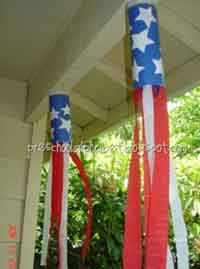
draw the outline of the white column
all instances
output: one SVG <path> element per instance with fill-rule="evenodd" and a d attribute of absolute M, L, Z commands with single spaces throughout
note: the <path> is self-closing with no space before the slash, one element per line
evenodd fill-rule
<path fill-rule="evenodd" d="M 23 228 L 21 248 L 20 263 L 19 269 L 33 269 L 36 233 L 37 217 L 38 202 L 40 187 L 41 170 L 43 157 L 43 151 L 35 151 L 37 152 L 32 152 L 29 165 L 28 174 L 28 178 L 26 194 L 25 207 Z M 38 123 L 34 123 L 33 130 L 32 145 L 37 145 L 41 143 L 43 144 L 45 140 L 46 126 L 46 116 L 44 116 Z"/>

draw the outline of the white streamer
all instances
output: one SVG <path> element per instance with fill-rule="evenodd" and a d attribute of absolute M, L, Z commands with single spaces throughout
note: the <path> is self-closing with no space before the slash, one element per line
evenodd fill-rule
<path fill-rule="evenodd" d="M 185 224 L 182 211 L 181 202 L 179 196 L 176 177 L 175 171 L 171 160 L 170 165 L 170 200 L 171 208 L 173 223 L 176 242 L 177 253 L 178 263 L 178 268 L 181 269 L 189 269 L 189 254 L 187 237 L 187 233 Z"/>
<path fill-rule="evenodd" d="M 173 269 L 174 267 L 174 263 L 173 258 L 169 245 L 168 246 L 168 251 L 167 256 L 168 254 L 167 259 L 167 269 L 171 269 L 172 268 Z"/>
<path fill-rule="evenodd" d="M 154 151 L 155 146 L 154 133 L 154 103 L 153 98 L 152 87 L 150 86 L 145 86 L 143 89 L 143 104 L 144 124 L 144 130 L 146 142 L 145 149 L 148 153 L 149 166 L 151 174 L 151 184 L 153 184 L 152 179 L 154 163 L 155 156 Z"/>

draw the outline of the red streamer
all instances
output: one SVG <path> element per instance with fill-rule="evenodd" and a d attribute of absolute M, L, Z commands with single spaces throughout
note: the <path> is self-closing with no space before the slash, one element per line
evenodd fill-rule
<path fill-rule="evenodd" d="M 61 257 L 59 233 L 60 229 L 61 222 L 62 208 L 62 203 L 63 183 L 63 175 L 64 157 L 63 153 L 59 150 L 52 152 L 52 162 L 53 166 L 52 173 L 52 191 L 51 198 L 52 196 L 51 205 L 51 232 L 53 232 L 56 236 L 58 244 L 58 265 L 60 269 L 61 261 Z"/>
<path fill-rule="evenodd" d="M 149 209 L 147 238 L 147 242 L 145 260 L 145 269 L 155 269 L 166 268 L 167 260 L 166 262 L 167 257 L 168 233 L 168 219 L 169 197 L 169 130 L 168 122 L 167 101 L 164 88 L 160 88 L 157 92 L 157 88 L 154 96 L 154 108 L 155 128 L 154 126 L 155 134 L 155 143 L 156 147 L 155 152 L 155 161 L 153 173 L 153 179 L 152 194 Z"/>
<path fill-rule="evenodd" d="M 82 254 L 82 259 L 83 269 L 85 266 L 85 264 L 87 253 L 89 246 L 91 238 L 92 228 L 92 195 L 90 190 L 90 186 L 88 178 L 81 161 L 79 157 L 76 152 L 70 152 L 70 155 L 73 161 L 77 167 L 79 171 L 80 175 L 82 179 L 85 190 L 87 196 L 88 204 L 88 224 L 87 224 L 85 240 L 83 245 Z"/>
<path fill-rule="evenodd" d="M 140 189 L 140 175 L 139 152 L 134 150 L 133 150 L 132 155 L 129 174 L 128 191 L 125 227 L 124 251 L 123 256 L 123 265 L 124 269 L 141 269 L 142 263 L 142 244 L 141 237 L 142 239 L 141 228 L 141 212 Z M 134 135 L 134 144 L 138 149 L 139 141 L 138 123 L 136 123 Z"/>

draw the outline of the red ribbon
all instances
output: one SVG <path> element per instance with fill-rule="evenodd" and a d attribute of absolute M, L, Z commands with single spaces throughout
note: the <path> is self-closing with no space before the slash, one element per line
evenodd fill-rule
<path fill-rule="evenodd" d="M 164 88 L 155 89 L 155 92 L 153 88 L 154 98 L 154 133 L 156 150 L 154 148 L 155 155 L 152 179 L 152 187 L 151 185 L 150 170 L 147 149 L 144 147 L 144 215 L 145 213 L 144 219 L 145 223 L 144 227 L 145 237 L 144 241 L 145 245 L 144 251 L 145 265 L 145 269 L 166 269 L 167 261 L 168 229 L 169 188 L 169 130 L 167 106 L 167 100 Z M 142 228 L 141 219 L 140 184 L 140 166 L 138 152 L 133 151 L 131 161 L 130 168 L 126 214 L 125 227 L 124 252 L 123 255 L 123 269 L 142 269 L 142 237 L 141 232 Z M 136 110 L 142 111 L 143 121 L 143 134 L 142 138 L 144 146 L 146 142 L 145 135 L 144 115 L 141 101 L 142 99 L 142 88 L 134 96 L 133 100 L 136 106 Z M 134 138 L 134 144 L 138 149 L 139 137 L 138 123 L 136 123 Z"/>
<path fill-rule="evenodd" d="M 61 253 L 60 248 L 61 250 L 59 234 L 60 232 L 61 219 L 62 211 L 62 203 L 63 183 L 63 175 L 64 157 L 63 153 L 59 150 L 52 152 L 52 162 L 53 166 L 52 173 L 52 186 L 51 213 L 51 232 L 54 232 L 57 238 L 58 246 L 58 265 L 60 269 L 61 261 Z"/>
<path fill-rule="evenodd" d="M 127 203 L 126 210 L 125 233 L 124 245 L 123 260 L 123 269 L 141 269 L 142 263 L 142 245 L 141 222 L 141 211 L 140 188 L 140 173 L 139 154 L 138 150 L 137 150 L 133 150 L 132 155 L 129 174 L 128 191 Z M 134 144 L 138 149 L 139 141 L 138 123 L 136 123 L 134 135 Z"/>
<path fill-rule="evenodd" d="M 155 150 L 155 160 L 153 174 L 153 178 L 152 193 L 149 208 L 148 225 L 146 246 L 145 265 L 145 269 L 157 269 L 166 268 L 167 260 L 168 230 L 168 219 L 169 197 L 169 139 L 169 128 L 168 119 L 167 104 L 167 100 L 164 88 L 160 88 L 159 93 L 154 96 L 154 102 L 155 136 L 155 146 L 157 147 Z"/>
<path fill-rule="evenodd" d="M 82 254 L 82 259 L 83 269 L 85 266 L 85 264 L 87 253 L 89 246 L 91 238 L 92 228 L 92 195 L 90 189 L 90 184 L 88 178 L 81 161 L 77 153 L 75 152 L 70 152 L 70 155 L 73 161 L 77 167 L 78 169 L 83 182 L 84 188 L 87 196 L 88 204 L 88 223 L 87 223 L 85 240 L 83 245 Z"/>

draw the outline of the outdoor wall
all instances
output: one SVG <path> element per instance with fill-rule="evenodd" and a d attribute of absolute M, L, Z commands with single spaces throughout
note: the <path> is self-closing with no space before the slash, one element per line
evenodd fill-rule
<path fill-rule="evenodd" d="M 22 232 L 24 217 L 24 210 L 27 186 L 27 178 L 29 162 L 27 152 L 27 145 L 31 143 L 32 131 L 32 125 L 24 122 L 24 118 L 26 105 L 26 97 L 27 93 L 25 84 L 0 78 L 0 142 L 1 140 L 0 149 L 0 269 L 13 269 L 18 268 L 20 248 L 21 244 Z"/>

